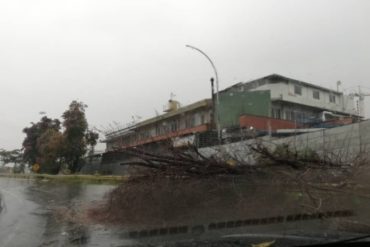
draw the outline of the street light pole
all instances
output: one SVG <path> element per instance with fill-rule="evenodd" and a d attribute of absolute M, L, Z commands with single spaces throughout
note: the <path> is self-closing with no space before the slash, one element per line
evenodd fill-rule
<path fill-rule="evenodd" d="M 218 73 L 216 68 L 213 62 L 209 56 L 204 52 L 198 48 L 195 47 L 190 45 L 186 45 L 186 47 L 190 48 L 197 51 L 207 58 L 207 59 L 210 63 L 213 69 L 215 74 L 216 88 L 216 108 L 215 106 L 216 112 L 215 110 L 216 116 L 216 123 L 217 135 L 219 144 L 221 144 L 221 130 L 220 125 L 219 106 L 219 82 Z"/>

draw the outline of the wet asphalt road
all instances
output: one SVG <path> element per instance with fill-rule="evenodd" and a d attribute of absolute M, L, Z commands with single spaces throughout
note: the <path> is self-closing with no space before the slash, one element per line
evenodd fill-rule
<path fill-rule="evenodd" d="M 209 231 L 207 227 L 209 222 L 218 222 L 215 218 L 201 225 L 189 225 L 189 234 L 169 236 L 139 239 L 129 237 L 130 231 L 122 227 L 111 227 L 68 220 L 68 215 L 63 219 L 57 218 L 55 212 L 61 209 L 66 210 L 73 208 L 81 209 L 85 205 L 91 205 L 102 199 L 104 195 L 114 187 L 113 185 L 70 182 L 59 182 L 44 180 L 33 180 L 6 178 L 1 177 L 0 182 L 0 247 L 47 246 L 134 246 L 145 244 L 167 246 L 162 244 L 163 240 L 172 242 L 176 246 L 183 241 L 209 239 L 215 240 L 220 236 L 224 237 L 241 234 L 254 236 L 250 242 L 241 241 L 242 245 L 226 245 L 230 246 L 250 246 L 245 243 L 257 243 L 263 241 L 276 239 L 280 236 L 286 237 L 290 235 L 295 236 L 299 234 L 305 237 L 298 240 L 303 243 L 326 241 L 332 229 L 333 236 L 339 239 L 345 236 L 333 228 L 336 219 L 328 220 L 297 221 L 266 225 L 258 224 L 243 228 L 218 229 Z M 368 227 L 362 233 L 370 233 L 370 198 L 366 200 L 352 197 L 344 200 L 348 206 L 338 202 L 333 205 L 352 210 L 356 216 L 344 218 L 357 222 L 365 222 Z M 268 203 L 263 211 L 267 212 L 273 208 L 282 208 L 282 197 L 277 196 L 275 203 Z M 297 243 L 298 239 L 294 236 L 294 241 L 289 240 L 289 245 L 281 241 L 274 246 L 291 246 L 292 242 Z M 210 246 L 206 240 L 205 245 L 200 244 L 200 246 Z M 188 246 L 199 246 L 192 243 Z M 260 233 L 269 233 L 261 236 Z"/>
<path fill-rule="evenodd" d="M 128 244 L 131 242 L 120 237 L 120 230 L 116 229 L 107 229 L 101 226 L 88 226 L 68 221 L 58 220 L 55 216 L 55 210 L 59 208 L 67 209 L 77 205 L 93 203 L 103 197 L 105 193 L 114 187 L 113 185 L 55 182 L 43 180 L 30 180 L 6 178 L 0 178 L 0 195 L 1 199 L 0 226 L 0 247 L 43 246 L 120 246 Z"/>

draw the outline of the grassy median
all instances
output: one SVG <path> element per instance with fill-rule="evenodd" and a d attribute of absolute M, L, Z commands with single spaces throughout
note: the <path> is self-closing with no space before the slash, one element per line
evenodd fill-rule
<path fill-rule="evenodd" d="M 82 182 L 84 181 L 100 183 L 119 183 L 123 181 L 125 181 L 130 177 L 128 176 L 106 175 L 88 175 L 78 174 L 66 175 L 60 174 L 56 175 L 44 174 L 38 174 L 32 173 L 28 174 L 16 173 L 0 173 L 0 177 L 3 177 L 19 179 L 43 179 L 61 181 L 71 181 Z"/>

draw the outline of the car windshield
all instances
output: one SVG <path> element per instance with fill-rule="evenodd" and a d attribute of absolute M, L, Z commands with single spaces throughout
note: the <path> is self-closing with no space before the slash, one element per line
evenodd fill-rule
<path fill-rule="evenodd" d="M 300 0 L 201 0 L 174 1 L 170 0 L 34 0 L 0 1 L 0 127 L 0 246 L 250 246 L 259 247 L 282 246 L 319 246 L 323 244 L 356 244 L 369 242 L 370 226 L 370 91 L 368 70 L 370 63 L 370 2 L 366 0 Z"/>

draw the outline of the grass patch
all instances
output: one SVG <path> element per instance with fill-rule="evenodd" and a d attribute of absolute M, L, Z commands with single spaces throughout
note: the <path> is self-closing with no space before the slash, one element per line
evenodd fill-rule
<path fill-rule="evenodd" d="M 0 177 L 14 178 L 19 179 L 43 179 L 59 181 L 83 182 L 86 181 L 90 182 L 103 183 L 119 183 L 128 180 L 128 176 L 118 176 L 96 175 L 84 175 L 80 174 L 66 175 L 61 175 L 39 174 L 20 174 L 4 173 L 0 173 Z"/>

